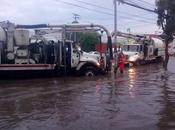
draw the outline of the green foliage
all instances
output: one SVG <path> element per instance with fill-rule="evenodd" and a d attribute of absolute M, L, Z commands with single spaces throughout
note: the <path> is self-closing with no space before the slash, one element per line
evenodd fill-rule
<path fill-rule="evenodd" d="M 165 35 L 165 57 L 164 61 L 163 66 L 165 69 L 166 71 L 167 69 L 169 59 L 168 46 L 168 44 L 173 40 L 173 36 L 175 31 L 175 0 L 156 0 L 156 2 L 158 17 L 157 24 L 162 28 Z"/>
<path fill-rule="evenodd" d="M 164 33 L 166 36 L 166 42 L 167 44 L 173 40 L 173 35 L 175 31 L 175 1 L 173 0 L 156 0 L 157 11 L 158 15 L 158 19 L 157 24 L 162 28 Z"/>
<path fill-rule="evenodd" d="M 79 32 L 78 37 L 82 50 L 85 51 L 89 52 L 90 51 L 95 51 L 95 45 L 100 42 L 99 34 L 95 32 L 91 33 L 80 33 Z"/>

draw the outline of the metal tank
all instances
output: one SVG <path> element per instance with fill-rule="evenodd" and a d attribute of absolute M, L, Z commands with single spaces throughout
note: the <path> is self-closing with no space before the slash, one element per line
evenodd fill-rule
<path fill-rule="evenodd" d="M 2 54 L 3 48 L 3 44 L 6 40 L 6 34 L 5 30 L 1 27 L 0 28 L 0 65 L 2 62 Z"/>
<path fill-rule="evenodd" d="M 0 42 L 5 42 L 6 40 L 6 34 L 5 30 L 1 27 L 0 28 Z"/>
<path fill-rule="evenodd" d="M 159 56 L 163 57 L 165 54 L 165 46 L 164 42 L 160 39 L 156 38 L 150 38 L 152 39 L 154 48 L 157 52 L 157 56 Z"/>
<path fill-rule="evenodd" d="M 15 30 L 15 37 L 16 45 L 19 46 L 25 46 L 29 45 L 29 30 L 28 30 L 19 29 Z"/>
<path fill-rule="evenodd" d="M 151 38 L 153 42 L 154 47 L 157 48 L 164 48 L 165 47 L 164 43 L 161 39 L 155 38 Z"/>

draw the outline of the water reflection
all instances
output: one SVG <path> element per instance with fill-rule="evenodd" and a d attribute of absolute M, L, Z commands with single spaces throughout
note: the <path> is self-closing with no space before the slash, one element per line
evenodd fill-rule
<path fill-rule="evenodd" d="M 66 82 L 60 78 L 27 80 L 19 81 L 0 81 L 0 129 L 5 130 L 80 130 L 122 130 L 171 130 L 175 129 L 175 90 L 174 86 L 175 82 L 175 74 L 173 73 L 166 78 L 162 80 L 160 73 L 162 69 L 161 65 L 157 64 L 152 65 L 148 65 L 140 67 L 126 69 L 125 73 L 121 75 L 110 75 L 92 78 L 92 79 L 70 77 L 66 79 Z"/>
<path fill-rule="evenodd" d="M 171 86 L 169 86 L 169 83 L 170 76 L 169 77 L 167 73 L 162 79 L 163 81 L 163 85 L 161 86 L 162 90 L 162 100 L 160 100 L 161 106 L 163 107 L 161 111 L 159 113 L 160 117 L 158 125 L 160 130 L 174 130 L 175 128 L 175 90 L 174 92 L 172 88 L 171 90 Z"/>
<path fill-rule="evenodd" d="M 137 72 L 136 68 L 131 68 L 128 70 L 129 82 L 129 94 L 131 98 L 135 98 L 135 97 L 136 89 L 135 91 L 136 87 L 135 85 L 136 83 Z"/>

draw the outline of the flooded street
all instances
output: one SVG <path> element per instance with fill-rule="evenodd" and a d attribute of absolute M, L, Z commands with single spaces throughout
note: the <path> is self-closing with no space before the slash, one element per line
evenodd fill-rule
<path fill-rule="evenodd" d="M 61 78 L 35 79 L 3 81 L 0 81 L 0 130 L 174 130 L 175 128 L 175 58 L 171 58 L 169 66 L 170 70 L 166 77 L 162 76 L 163 70 L 161 64 L 155 64 L 142 66 L 134 68 L 127 68 L 123 75 L 118 74 L 116 77 L 110 75 L 106 76 L 101 76 L 93 78 L 75 77 L 70 77 L 65 80 Z"/>

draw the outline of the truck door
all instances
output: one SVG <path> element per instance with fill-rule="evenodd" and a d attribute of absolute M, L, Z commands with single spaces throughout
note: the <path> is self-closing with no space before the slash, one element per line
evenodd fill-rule
<path fill-rule="evenodd" d="M 71 67 L 71 43 L 70 42 L 65 42 L 65 45 L 62 46 L 62 65 L 65 65 L 70 68 Z M 65 51 L 65 52 L 64 52 Z M 65 53 L 65 54 L 64 54 Z"/>
<path fill-rule="evenodd" d="M 143 53 L 144 49 L 144 46 L 142 45 L 141 44 L 139 48 L 140 58 L 143 59 L 144 59 L 144 51 Z"/>
<path fill-rule="evenodd" d="M 71 67 L 73 68 L 77 67 L 78 63 L 79 65 L 80 57 L 80 52 L 76 46 L 75 43 L 72 43 L 72 50 L 71 63 Z"/>
<path fill-rule="evenodd" d="M 148 57 L 152 58 L 154 51 L 153 46 L 151 44 L 148 48 Z"/>
<path fill-rule="evenodd" d="M 148 47 L 146 43 L 144 46 L 144 58 L 147 58 L 148 56 Z"/>

